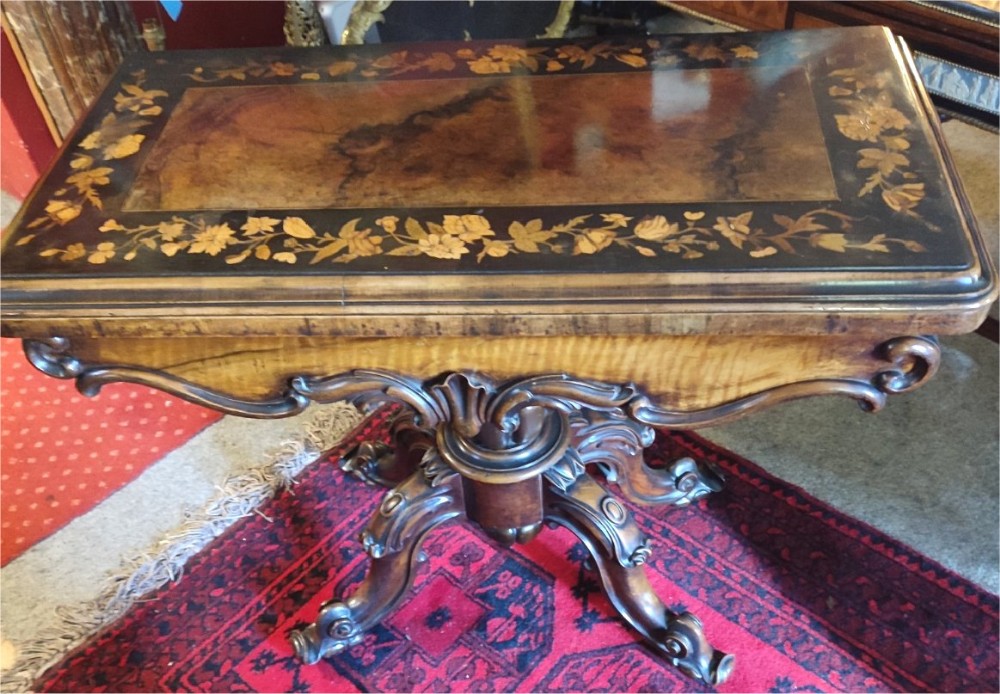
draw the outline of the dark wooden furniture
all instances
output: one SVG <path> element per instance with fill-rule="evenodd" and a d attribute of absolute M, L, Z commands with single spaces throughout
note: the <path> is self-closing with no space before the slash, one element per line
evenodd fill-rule
<path fill-rule="evenodd" d="M 0 23 L 13 51 L 14 56 L 52 138 L 59 144 L 87 110 L 127 53 L 140 50 L 140 35 L 130 3 L 114 0 L 83 0 L 71 3 L 5 2 L 0 10 Z M 12 111 L 20 129 L 24 130 L 23 110 L 31 108 L 28 104 L 11 102 L 5 93 L 5 104 Z"/>
<path fill-rule="evenodd" d="M 372 559 L 370 574 L 356 594 L 325 605 L 315 624 L 295 635 L 295 649 L 306 662 L 338 653 L 400 602 L 419 563 L 421 537 L 447 521 L 465 517 L 502 542 L 527 542 L 548 522 L 570 528 L 591 550 L 612 604 L 667 660 L 708 683 L 725 679 L 733 658 L 710 647 L 695 616 L 670 612 L 651 591 L 642 566 L 652 550 L 617 494 L 645 503 L 683 504 L 721 486 L 718 474 L 685 458 L 666 470 L 646 467 L 641 454 L 656 427 L 692 428 L 732 419 L 778 402 L 819 394 L 849 395 L 871 411 L 933 375 L 940 353 L 930 334 L 975 330 L 995 294 L 994 274 L 928 105 L 901 47 L 886 31 L 866 28 L 781 34 L 742 34 L 519 43 L 465 43 L 264 52 L 200 52 L 132 57 L 79 128 L 4 240 L 2 334 L 21 338 L 36 367 L 91 394 L 112 380 L 148 384 L 224 412 L 253 417 L 283 417 L 315 403 L 347 398 L 363 406 L 399 402 L 393 450 L 366 443 L 344 461 L 344 469 L 391 489 L 361 538 Z M 608 486 L 587 472 L 590 464 L 602 470 Z"/>
<path fill-rule="evenodd" d="M 955 113 L 997 127 L 997 111 L 995 94 L 1000 58 L 1000 16 L 997 3 L 991 0 L 950 0 L 931 2 L 916 0 L 841 1 L 821 2 L 810 0 L 663 0 L 660 4 L 736 28 L 757 31 L 767 31 L 845 26 L 885 26 L 906 42 L 913 51 L 932 64 L 921 69 L 928 77 L 928 88 L 939 106 Z M 935 75 L 933 66 L 949 75 L 943 78 Z"/>
<path fill-rule="evenodd" d="M 756 1 L 752 0 L 670 0 L 662 4 L 703 15 L 745 29 L 758 31 L 843 26 L 886 26 L 903 39 L 914 49 L 988 73 L 997 73 L 1000 48 L 995 4 L 990 12 L 987 3 L 953 1 L 935 3 L 906 0 L 813 2 L 801 0 Z"/>

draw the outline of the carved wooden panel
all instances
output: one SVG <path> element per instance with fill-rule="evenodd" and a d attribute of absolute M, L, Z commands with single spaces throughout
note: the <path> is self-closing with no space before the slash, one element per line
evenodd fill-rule
<path fill-rule="evenodd" d="M 126 53 L 141 50 L 138 32 L 130 6 L 126 2 L 86 0 L 74 2 L 30 2 L 13 0 L 2 3 L 4 25 L 23 61 L 22 67 L 35 86 L 42 110 L 49 115 L 59 137 L 65 137 L 97 96 Z"/>

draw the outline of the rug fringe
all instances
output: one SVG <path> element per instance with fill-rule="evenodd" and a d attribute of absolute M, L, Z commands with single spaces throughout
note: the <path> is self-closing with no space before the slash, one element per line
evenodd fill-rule
<path fill-rule="evenodd" d="M 343 402 L 316 408 L 314 414 L 304 424 L 304 434 L 301 440 L 285 442 L 268 456 L 268 462 L 246 473 L 227 479 L 207 505 L 145 552 L 124 563 L 117 574 L 110 577 L 97 598 L 77 605 L 56 607 L 56 612 L 63 624 L 42 632 L 31 644 L 17 644 L 19 658 L 10 670 L 3 673 L 0 692 L 28 692 L 35 681 L 73 649 L 104 627 L 121 617 L 147 594 L 182 577 L 186 562 L 238 520 L 252 513 L 263 503 L 294 484 L 297 475 L 337 445 L 362 419 L 357 409 Z"/>

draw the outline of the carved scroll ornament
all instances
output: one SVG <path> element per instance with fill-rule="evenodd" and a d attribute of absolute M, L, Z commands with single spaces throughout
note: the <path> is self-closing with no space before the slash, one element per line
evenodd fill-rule
<path fill-rule="evenodd" d="M 555 374 L 500 381 L 474 371 L 447 374 L 426 380 L 383 370 L 354 370 L 330 377 L 293 376 L 283 394 L 271 399 L 250 400 L 235 398 L 162 371 L 142 367 L 85 363 L 72 355 L 69 339 L 57 337 L 44 340 L 24 340 L 24 350 L 29 361 L 42 372 L 53 377 L 75 380 L 78 391 L 92 397 L 107 383 L 126 382 L 153 387 L 191 402 L 229 414 L 255 418 L 282 418 L 302 412 L 311 402 L 326 403 L 345 399 L 366 410 L 392 401 L 412 408 L 420 426 L 431 430 L 444 421 L 452 421 L 454 430 L 466 438 L 475 438 L 486 425 L 494 428 L 500 437 L 512 442 L 521 425 L 520 414 L 527 408 L 537 408 L 569 414 L 584 411 L 614 414 L 642 425 L 680 430 L 719 424 L 780 403 L 816 395 L 843 395 L 857 400 L 866 411 L 880 411 L 888 395 L 912 390 L 933 376 L 940 362 L 940 349 L 935 339 L 927 337 L 899 337 L 880 344 L 875 353 L 887 366 L 870 379 L 813 379 L 783 385 L 702 409 L 666 409 L 633 384 L 616 385 Z"/>

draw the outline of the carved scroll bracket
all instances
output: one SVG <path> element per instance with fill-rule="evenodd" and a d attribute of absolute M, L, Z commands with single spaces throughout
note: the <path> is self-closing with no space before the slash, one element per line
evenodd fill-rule
<path fill-rule="evenodd" d="M 875 379 L 876 386 L 883 392 L 895 394 L 913 390 L 934 376 L 939 368 L 941 356 L 940 347 L 936 339 L 929 337 L 904 337 L 887 341 L 879 346 L 878 353 L 883 360 L 892 363 L 894 368 L 879 373 Z"/>
<path fill-rule="evenodd" d="M 454 373 L 426 380 L 382 370 L 356 370 L 325 378 L 299 376 L 291 379 L 285 392 L 277 398 L 254 400 L 237 399 L 162 371 L 133 366 L 88 364 L 72 356 L 69 340 L 58 337 L 42 340 L 24 340 L 24 350 L 30 362 L 44 373 L 58 378 L 73 379 L 82 394 L 94 396 L 105 383 L 128 382 L 154 387 L 200 405 L 231 414 L 260 418 L 279 418 L 299 413 L 312 402 L 350 401 L 367 410 L 386 402 L 400 402 L 415 411 L 414 424 L 430 432 L 447 422 L 457 439 L 490 443 L 485 448 L 511 450 L 540 435 L 538 427 L 558 428 L 547 416 L 538 418 L 538 409 L 567 416 L 582 411 L 616 413 L 642 425 L 661 428 L 688 429 L 719 424 L 783 402 L 816 395 L 844 395 L 858 401 L 868 411 L 882 409 L 887 395 L 912 390 L 933 376 L 940 362 L 940 347 L 932 337 L 899 337 L 878 345 L 874 354 L 890 365 L 868 381 L 861 379 L 815 379 L 786 384 L 707 408 L 692 410 L 663 408 L 632 384 L 617 385 L 580 379 L 563 374 L 535 376 L 501 383 L 474 371 Z"/>
<path fill-rule="evenodd" d="M 869 381 L 858 379 L 817 379 L 782 385 L 719 405 L 698 410 L 677 411 L 659 407 L 646 396 L 640 396 L 630 401 L 625 410 L 635 421 L 659 428 L 688 429 L 725 423 L 739 418 L 746 414 L 789 401 L 820 395 L 842 395 L 855 399 L 865 411 L 874 412 L 884 408 L 887 395 L 910 391 L 923 384 L 935 374 L 940 362 L 940 347 L 934 337 L 899 337 L 882 343 L 874 350 L 877 357 L 892 364 L 892 368 L 880 371 Z"/>
<path fill-rule="evenodd" d="M 198 385 L 168 373 L 142 367 L 87 364 L 72 356 L 70 340 L 60 337 L 54 337 L 46 340 L 24 340 L 23 346 L 25 354 L 30 363 L 45 374 L 64 379 L 75 379 L 77 391 L 88 397 L 96 396 L 104 385 L 119 382 L 148 386 L 177 396 L 187 401 L 229 414 L 266 419 L 286 417 L 302 412 L 309 404 L 309 398 L 291 389 L 278 398 L 255 401 L 240 400 Z"/>
<path fill-rule="evenodd" d="M 49 376 L 62 379 L 78 378 L 86 370 L 84 364 L 68 353 L 71 344 L 67 338 L 55 337 L 45 341 L 25 340 L 23 346 L 27 359 L 39 370 Z"/>

